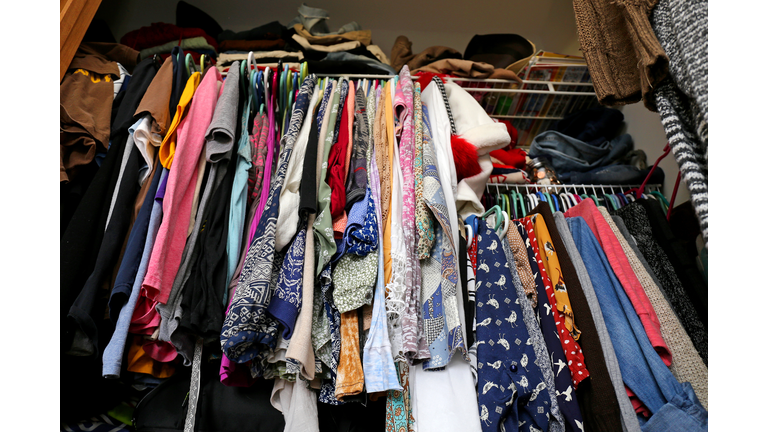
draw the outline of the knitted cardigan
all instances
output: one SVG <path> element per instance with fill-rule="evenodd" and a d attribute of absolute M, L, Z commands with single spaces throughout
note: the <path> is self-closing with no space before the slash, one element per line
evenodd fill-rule
<path fill-rule="evenodd" d="M 701 0 L 661 0 L 650 16 L 651 25 L 661 45 L 669 57 L 669 77 L 654 89 L 652 96 L 660 116 L 673 154 L 681 172 L 681 177 L 690 191 L 691 200 L 700 225 L 705 245 L 708 241 L 708 17 L 708 3 Z"/>
<path fill-rule="evenodd" d="M 651 27 L 648 17 L 658 0 L 573 0 L 580 45 L 586 61 L 599 102 L 606 105 L 619 105 L 638 102 L 643 99 L 650 110 L 654 108 L 648 96 L 652 89 L 668 74 L 668 59 Z"/>

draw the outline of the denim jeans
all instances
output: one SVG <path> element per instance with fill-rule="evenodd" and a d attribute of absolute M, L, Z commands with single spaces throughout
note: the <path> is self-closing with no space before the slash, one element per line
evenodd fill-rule
<path fill-rule="evenodd" d="M 552 167 L 558 174 L 574 171 L 583 172 L 609 164 L 633 149 L 633 143 L 630 135 L 624 134 L 617 137 L 610 141 L 605 141 L 600 145 L 596 146 L 576 139 L 555 131 L 546 131 L 535 137 L 530 147 L 529 156 L 533 158 L 541 156 L 546 156 L 550 158 Z"/>
<path fill-rule="evenodd" d="M 648 175 L 650 168 L 641 169 L 631 165 L 615 165 L 602 166 L 583 173 L 575 171 L 566 173 L 558 173 L 558 179 L 565 183 L 578 184 L 614 184 L 628 185 L 633 184 L 637 185 L 642 183 Z M 649 180 L 650 184 L 664 184 L 664 173 L 660 166 L 653 171 Z"/>
<path fill-rule="evenodd" d="M 700 431 L 707 430 L 708 414 L 700 404 L 688 383 L 679 384 L 652 346 L 630 301 L 612 270 L 608 259 L 584 219 L 580 217 L 568 218 L 569 228 L 592 282 L 607 326 L 611 330 L 610 335 L 618 359 L 623 381 L 632 390 L 651 412 L 652 416 L 642 427 L 642 431 Z"/>

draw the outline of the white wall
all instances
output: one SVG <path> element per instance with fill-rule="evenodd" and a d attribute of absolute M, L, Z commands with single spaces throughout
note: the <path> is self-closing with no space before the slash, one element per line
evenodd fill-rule
<path fill-rule="evenodd" d="M 326 0 L 308 2 L 309 6 L 325 9 L 330 13 L 329 28 L 335 29 L 351 21 L 357 21 L 363 28 L 372 30 L 373 41 L 388 55 L 397 36 L 405 35 L 412 41 L 414 53 L 435 45 L 447 46 L 463 52 L 474 34 L 516 33 L 529 39 L 540 49 L 570 54 L 580 55 L 574 12 L 570 1 L 556 0 L 516 0 L 466 1 L 450 0 L 423 2 L 403 0 L 370 1 Z M 229 0 L 186 0 L 210 15 L 225 29 L 236 31 L 246 30 L 274 20 L 286 24 L 295 17 L 301 1 L 294 2 Z M 176 0 L 104 0 L 96 16 L 105 20 L 118 40 L 127 32 L 155 22 L 175 23 Z M 635 147 L 646 152 L 650 166 L 660 154 L 666 140 L 658 115 L 647 110 L 640 103 L 623 107 L 628 132 L 633 136 Z M 664 194 L 671 195 L 678 169 L 671 154 L 660 164 L 666 175 Z M 688 199 L 688 192 L 682 183 L 676 202 L 680 203 Z"/>

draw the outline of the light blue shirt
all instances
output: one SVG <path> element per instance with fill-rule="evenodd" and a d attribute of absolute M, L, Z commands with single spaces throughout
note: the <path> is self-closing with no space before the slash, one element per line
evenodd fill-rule
<path fill-rule="evenodd" d="M 227 284 L 231 280 L 238 265 L 241 251 L 247 207 L 247 191 L 248 171 L 252 165 L 251 161 L 252 153 L 248 133 L 248 109 L 245 109 L 242 121 L 241 135 L 238 144 L 236 171 L 234 177 L 230 205 L 230 212 L 227 239 Z M 228 292 L 226 289 L 223 301 L 225 308 L 229 301 Z M 251 105 L 250 95 L 246 107 Z"/>

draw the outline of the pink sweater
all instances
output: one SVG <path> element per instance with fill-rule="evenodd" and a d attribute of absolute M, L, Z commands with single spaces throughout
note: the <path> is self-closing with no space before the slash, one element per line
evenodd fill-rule
<path fill-rule="evenodd" d="M 191 210 L 198 172 L 198 161 L 201 156 L 205 141 L 205 134 L 212 119 L 218 96 L 218 85 L 223 80 L 218 70 L 212 67 L 205 76 L 194 94 L 188 114 L 180 123 L 178 129 L 178 143 L 168 177 L 166 193 L 163 202 L 163 217 L 151 255 L 146 276 L 142 285 L 146 297 L 164 304 L 167 302 L 174 279 L 178 271 L 186 241 L 191 214 Z"/>
<path fill-rule="evenodd" d="M 618 240 L 598 209 L 592 200 L 586 199 L 566 212 L 565 217 L 583 217 L 603 249 L 615 274 L 623 287 L 635 310 L 653 347 L 667 366 L 671 365 L 672 359 L 670 351 L 662 337 L 660 330 L 660 322 L 643 288 L 633 270 Z"/>

